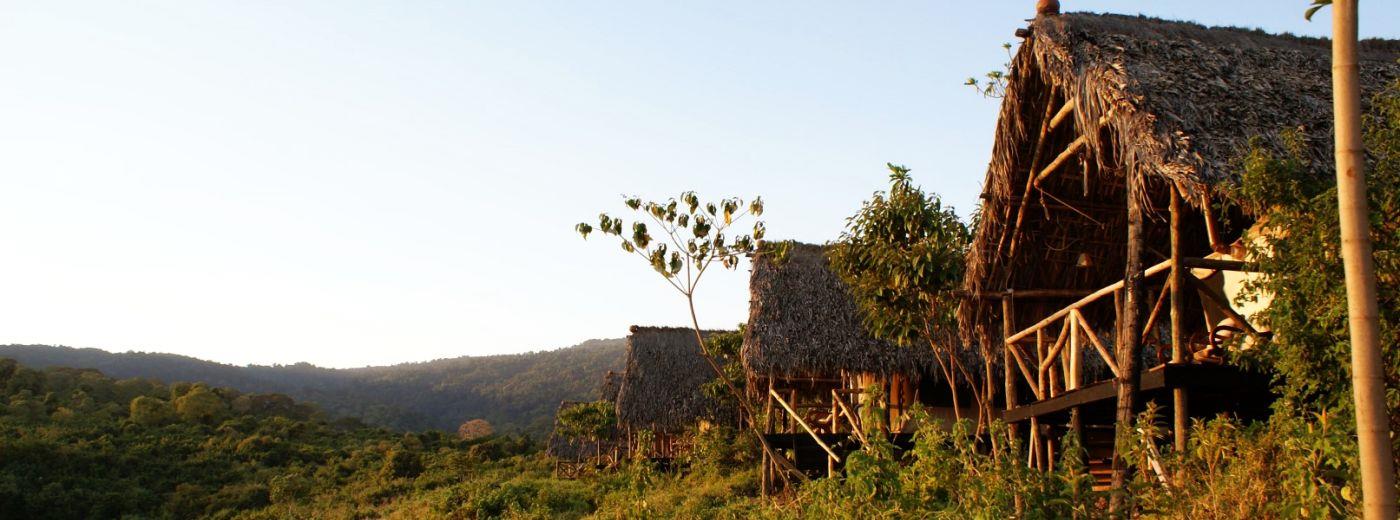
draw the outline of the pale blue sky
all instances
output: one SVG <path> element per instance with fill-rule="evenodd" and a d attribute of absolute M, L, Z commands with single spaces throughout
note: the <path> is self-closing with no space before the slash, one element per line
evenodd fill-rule
<path fill-rule="evenodd" d="M 884 162 L 908 164 L 923 187 L 941 193 L 964 214 L 972 207 L 986 167 L 997 107 L 960 83 L 1005 61 L 1001 46 L 1031 13 L 1034 1 L 936 2 L 307 1 L 6 1 L 0 2 L 0 324 L 0 341 L 173 352 L 238 364 L 308 362 L 339 367 L 554 348 L 589 338 L 623 336 L 630 324 L 683 324 L 684 303 L 646 267 L 602 240 L 579 241 L 571 225 L 619 207 L 622 192 L 661 198 L 692 188 L 707 196 L 764 195 L 770 237 L 822 242 L 836 237 L 846 216 L 885 181 Z M 1066 9 L 1137 13 L 1316 35 L 1328 32 L 1327 14 L 1310 25 L 1301 19 L 1307 1 L 1066 2 Z M 746 270 L 706 279 L 699 308 L 705 326 L 730 327 L 747 317 Z M 1396 38 L 1400 9 L 1395 2 L 1362 2 L 1362 35 Z"/>

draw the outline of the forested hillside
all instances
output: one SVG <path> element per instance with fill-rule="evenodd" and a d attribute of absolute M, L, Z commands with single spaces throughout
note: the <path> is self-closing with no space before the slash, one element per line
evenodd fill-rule
<path fill-rule="evenodd" d="M 113 378 L 145 377 L 167 382 L 187 381 L 237 389 L 246 392 L 281 393 L 316 405 L 332 417 L 358 417 L 368 424 L 403 430 L 441 429 L 453 432 L 463 421 L 482 417 L 499 431 L 527 433 L 538 436 L 546 434 L 560 400 L 592 400 L 604 371 L 621 369 L 626 351 L 623 339 L 590 340 L 569 348 L 510 355 L 454 358 L 381 367 L 330 369 L 307 364 L 268 366 L 233 366 L 179 355 L 138 352 L 114 353 L 101 350 L 39 345 L 0 345 L 0 357 L 13 358 L 25 366 L 94 368 Z"/>

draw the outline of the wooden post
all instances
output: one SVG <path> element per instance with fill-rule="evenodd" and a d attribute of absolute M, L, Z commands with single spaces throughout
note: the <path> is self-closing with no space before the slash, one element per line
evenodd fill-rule
<path fill-rule="evenodd" d="M 1078 313 L 1071 313 L 1065 319 L 1069 320 L 1069 342 L 1070 369 L 1067 386 L 1071 390 L 1080 389 L 1082 369 L 1082 358 L 1079 338 L 1081 333 L 1077 319 Z M 1075 406 L 1071 408 L 1070 421 L 1070 428 L 1079 438 L 1081 445 L 1083 445 L 1083 431 L 1079 406 Z"/>
<path fill-rule="evenodd" d="M 766 450 L 762 452 L 761 475 L 761 492 L 762 496 L 766 497 L 770 495 L 774 487 L 773 479 L 774 467 L 776 463 Z M 770 371 L 767 378 L 767 384 L 769 391 L 766 395 L 764 411 L 764 421 L 763 428 L 761 435 L 772 433 L 773 424 L 772 403 L 773 375 Z"/>
<path fill-rule="evenodd" d="M 1005 394 L 1004 405 L 1005 410 L 1011 410 L 1018 404 L 1017 393 L 1011 348 L 1011 344 L 1003 344 L 1003 367 L 1004 389 Z M 1008 338 L 1014 333 L 1014 323 L 1013 314 L 1014 299 L 1011 291 L 1007 291 L 1002 300 L 1003 322 L 1003 338 Z M 1016 434 L 1014 426 L 1008 425 L 1010 435 L 1014 438 Z"/>
<path fill-rule="evenodd" d="M 1170 319 L 1172 358 L 1172 363 L 1182 363 L 1186 361 L 1184 338 L 1185 301 L 1184 289 L 1186 272 L 1180 261 L 1184 257 L 1180 238 L 1181 216 L 1181 195 L 1173 185 L 1170 189 L 1170 250 L 1172 265 L 1170 276 Z M 1179 453 L 1185 451 L 1189 429 L 1188 397 L 1186 388 L 1173 388 L 1173 419 L 1174 448 Z"/>
<path fill-rule="evenodd" d="M 1366 519 L 1392 519 L 1397 517 L 1397 502 L 1393 458 L 1385 396 L 1384 365 L 1380 346 L 1377 293 L 1370 230 L 1365 174 L 1365 153 L 1361 130 L 1361 103 L 1357 55 L 1358 0 L 1334 0 L 1333 5 L 1333 31 L 1332 66 L 1335 124 L 1335 153 L 1342 252 L 1347 293 L 1348 323 L 1352 349 L 1352 378 L 1362 481 L 1363 512 Z"/>
<path fill-rule="evenodd" d="M 1112 493 L 1109 513 L 1127 517 L 1130 509 L 1127 484 L 1131 477 L 1132 467 L 1122 453 L 1118 453 L 1117 446 L 1123 445 L 1132 436 L 1139 383 L 1141 339 L 1139 316 L 1143 298 L 1143 279 L 1142 262 L 1143 240 L 1143 213 L 1139 199 L 1141 179 L 1138 174 L 1128 173 L 1126 177 L 1127 229 L 1127 249 L 1125 257 L 1125 278 L 1116 346 L 1116 360 L 1120 369 L 1117 382 L 1117 405 L 1115 429 L 1115 451 L 1112 461 Z"/>
<path fill-rule="evenodd" d="M 1047 355 L 1047 346 L 1045 345 L 1043 329 L 1036 330 L 1036 350 L 1037 356 L 1035 366 L 1042 367 Z M 1048 380 L 1047 371 L 1038 369 L 1036 375 L 1036 383 L 1041 400 L 1050 396 L 1048 389 L 1049 382 Z"/>

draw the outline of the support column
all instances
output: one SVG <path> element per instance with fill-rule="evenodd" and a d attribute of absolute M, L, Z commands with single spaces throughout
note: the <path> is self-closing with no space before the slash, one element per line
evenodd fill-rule
<path fill-rule="evenodd" d="M 1014 333 L 1014 323 L 1013 314 L 1014 300 L 1012 291 L 1007 291 L 1002 300 L 1003 324 L 1003 342 L 1002 346 L 1004 390 L 1005 394 L 1004 405 L 1005 410 L 1011 410 L 1018 404 L 1017 389 L 1014 377 L 1013 366 L 1014 361 L 1010 349 L 1012 345 L 1005 343 L 1005 339 L 1011 337 Z M 1008 425 L 1011 438 L 1016 437 L 1016 428 L 1012 425 Z"/>
<path fill-rule="evenodd" d="M 1117 448 L 1132 438 L 1140 373 L 1141 327 L 1139 317 L 1143 294 L 1142 254 L 1143 248 L 1143 216 L 1139 198 L 1142 189 L 1140 176 L 1131 172 L 1126 175 L 1127 231 L 1127 247 L 1125 261 L 1125 277 L 1115 357 L 1121 371 L 1117 383 L 1117 404 L 1115 438 L 1115 451 L 1112 463 L 1112 486 L 1113 492 L 1110 502 L 1110 512 L 1121 515 L 1128 509 L 1127 484 L 1131 477 L 1132 467 Z"/>
<path fill-rule="evenodd" d="M 1182 199 L 1176 187 L 1170 187 L 1170 246 L 1171 262 L 1170 285 L 1170 316 L 1172 363 L 1186 363 L 1186 346 L 1184 342 L 1185 296 L 1183 292 L 1185 285 L 1185 270 L 1181 264 L 1183 254 L 1180 236 Z M 1188 394 L 1186 388 L 1173 388 L 1173 423 L 1174 447 L 1177 452 L 1185 452 L 1189 430 Z"/>

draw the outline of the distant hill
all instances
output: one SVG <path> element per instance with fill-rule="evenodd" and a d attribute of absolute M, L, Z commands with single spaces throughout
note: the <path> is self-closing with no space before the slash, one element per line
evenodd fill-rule
<path fill-rule="evenodd" d="M 300 401 L 312 402 L 334 417 L 357 417 L 369 424 L 403 430 L 443 429 L 453 432 L 465 419 L 484 418 L 502 432 L 547 433 L 559 401 L 594 399 L 604 371 L 622 369 L 625 356 L 625 339 L 590 340 L 568 348 L 519 354 L 455 358 L 380 367 L 329 369 L 305 363 L 269 366 L 236 366 L 171 354 L 139 352 L 114 353 L 96 349 L 41 345 L 0 345 L 0 358 L 11 358 L 32 368 L 61 367 L 94 368 L 113 378 L 143 377 L 169 382 L 200 382 L 249 392 L 286 394 Z"/>

